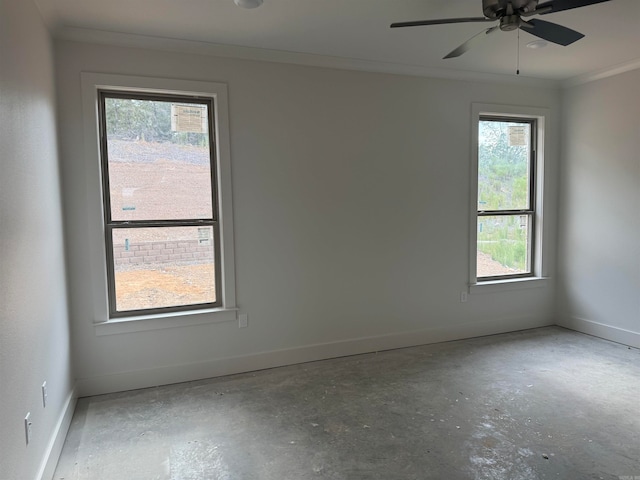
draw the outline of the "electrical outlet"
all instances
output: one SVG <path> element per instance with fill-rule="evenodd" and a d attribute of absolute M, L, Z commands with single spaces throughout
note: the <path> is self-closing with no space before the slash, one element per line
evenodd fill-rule
<path fill-rule="evenodd" d="M 30 442 L 32 433 L 32 424 L 30 414 L 31 416 L 30 412 L 28 412 L 25 417 L 24 421 L 25 427 L 25 432 L 26 442 L 27 446 Z"/>
<path fill-rule="evenodd" d="M 467 302 L 468 298 L 468 293 L 466 291 L 462 291 L 460 295 L 460 302 L 463 303 Z"/>
<path fill-rule="evenodd" d="M 238 322 L 239 328 L 246 328 L 248 325 L 248 314 L 238 314 Z"/>
<path fill-rule="evenodd" d="M 48 398 L 47 389 L 47 383 L 45 380 L 42 385 L 42 398 L 43 408 L 45 408 L 47 404 L 47 396 Z"/>

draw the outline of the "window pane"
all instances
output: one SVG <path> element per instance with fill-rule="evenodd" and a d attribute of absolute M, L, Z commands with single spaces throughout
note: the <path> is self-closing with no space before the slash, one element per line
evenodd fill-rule
<path fill-rule="evenodd" d="M 530 124 L 506 121 L 495 121 L 481 120 L 479 124 L 478 147 L 478 210 L 516 210 L 529 209 L 529 186 L 531 139 Z"/>
<path fill-rule="evenodd" d="M 212 219 L 213 215 L 207 105 L 133 99 L 105 98 L 105 117 L 107 137 L 108 176 L 110 190 L 111 216 L 113 221 L 196 219 Z"/>
<path fill-rule="evenodd" d="M 117 228 L 112 230 L 115 283 L 116 307 L 117 312 L 136 310 L 198 304 L 215 302 L 214 232 L 211 226 L 197 227 Z"/>
<path fill-rule="evenodd" d="M 477 277 L 500 276 L 530 273 L 529 245 L 530 215 L 508 215 L 506 216 L 484 216 L 478 217 L 477 248 Z"/>

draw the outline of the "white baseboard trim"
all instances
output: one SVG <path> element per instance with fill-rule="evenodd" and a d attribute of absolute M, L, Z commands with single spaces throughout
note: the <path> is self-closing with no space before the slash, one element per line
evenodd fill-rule
<path fill-rule="evenodd" d="M 77 400 L 76 389 L 74 388 L 67 397 L 52 435 L 46 449 L 36 480 L 51 480 L 53 476 L 71 423 Z"/>
<path fill-rule="evenodd" d="M 598 337 L 618 343 L 637 348 L 640 348 L 640 333 L 600 323 L 574 316 L 569 315 L 559 316 L 557 325 L 573 330 Z"/>
<path fill-rule="evenodd" d="M 554 320 L 529 316 L 523 316 L 425 329 L 414 331 L 303 346 L 293 348 L 218 359 L 202 362 L 170 366 L 77 379 L 77 393 L 81 397 L 130 390 L 215 377 L 332 358 L 461 339 L 516 331 L 554 325 Z"/>

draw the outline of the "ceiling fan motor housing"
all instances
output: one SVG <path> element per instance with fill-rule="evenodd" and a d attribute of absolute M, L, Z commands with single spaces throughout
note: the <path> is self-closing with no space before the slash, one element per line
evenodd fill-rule
<path fill-rule="evenodd" d="M 500 30 L 505 31 L 512 31 L 518 29 L 521 23 L 519 15 L 506 15 L 500 18 Z"/>
<path fill-rule="evenodd" d="M 496 19 L 504 17 L 506 15 L 512 15 L 518 13 L 527 13 L 535 10 L 539 0 L 482 0 L 484 16 L 490 19 Z"/>

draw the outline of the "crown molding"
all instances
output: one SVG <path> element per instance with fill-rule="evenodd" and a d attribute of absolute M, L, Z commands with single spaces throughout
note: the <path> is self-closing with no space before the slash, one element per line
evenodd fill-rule
<path fill-rule="evenodd" d="M 613 76 L 640 68 L 640 59 L 636 59 L 631 61 L 619 64 L 601 69 L 581 75 L 576 76 L 565 80 L 561 84 L 563 88 L 568 88 L 595 81 Z"/>
<path fill-rule="evenodd" d="M 378 73 L 383 73 L 465 81 L 511 84 L 548 88 L 560 88 L 561 81 L 522 76 L 484 73 L 461 70 L 436 68 L 417 65 L 394 63 L 276 50 L 265 49 L 177 39 L 71 27 L 65 27 L 56 30 L 53 35 L 55 39 L 60 40 L 135 48 L 140 48 L 180 53 L 195 54 L 244 60 L 259 61 Z"/>

